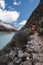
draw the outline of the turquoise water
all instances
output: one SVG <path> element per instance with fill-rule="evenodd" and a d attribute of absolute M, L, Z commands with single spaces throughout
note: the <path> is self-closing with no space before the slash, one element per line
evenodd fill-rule
<path fill-rule="evenodd" d="M 15 34 L 0 34 L 0 49 L 1 49 L 7 44 L 9 44 L 7 43 L 11 41 L 11 40 L 14 35 Z"/>

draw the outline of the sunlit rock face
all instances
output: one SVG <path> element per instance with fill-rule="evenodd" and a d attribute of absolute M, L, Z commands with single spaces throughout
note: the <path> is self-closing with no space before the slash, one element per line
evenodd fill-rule
<path fill-rule="evenodd" d="M 32 14 L 25 25 L 24 26 L 21 30 L 23 30 L 27 28 L 30 28 L 32 24 L 34 24 L 38 25 L 38 24 L 43 18 L 43 0 L 40 0 L 39 4 L 36 9 L 32 12 Z"/>

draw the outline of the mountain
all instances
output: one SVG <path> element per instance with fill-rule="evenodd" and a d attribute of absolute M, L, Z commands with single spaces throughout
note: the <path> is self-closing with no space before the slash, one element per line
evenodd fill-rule
<path fill-rule="evenodd" d="M 0 31 L 4 31 L 11 32 L 17 31 L 17 28 L 15 26 L 5 22 L 2 22 L 0 19 Z"/>
<path fill-rule="evenodd" d="M 0 50 L 0 65 L 43 65 L 43 36 L 39 36 L 37 35 L 36 31 L 34 35 L 29 35 L 30 34 L 24 31 L 20 31 L 15 34 L 10 42 L 2 50 Z M 32 24 L 35 23 L 36 24 L 36 22 L 39 22 L 43 20 L 43 1 L 42 0 L 40 1 L 39 5 L 32 14 L 28 21 L 27 21 L 26 25 L 22 28 L 22 30 L 26 29 L 26 28 L 29 28 L 29 26 L 31 27 Z M 42 7 L 41 6 L 42 6 Z M 38 24 L 38 23 L 37 23 Z"/>
<path fill-rule="evenodd" d="M 40 0 L 40 1 L 37 7 L 32 13 L 32 14 L 29 19 L 28 18 L 26 25 L 25 23 L 24 28 L 23 26 L 21 30 L 23 30 L 27 28 L 29 28 L 33 25 L 31 24 L 35 24 L 38 25 L 40 21 L 43 21 L 43 0 Z"/>

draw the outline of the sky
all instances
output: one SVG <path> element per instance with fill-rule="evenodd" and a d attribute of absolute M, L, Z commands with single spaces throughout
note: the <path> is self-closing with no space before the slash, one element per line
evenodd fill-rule
<path fill-rule="evenodd" d="M 31 15 L 34 10 L 38 5 L 40 0 L 0 0 L 0 21 L 1 19 L 4 23 L 5 22 L 12 24 L 17 26 L 16 27 L 20 28 L 25 25 L 28 19 Z"/>

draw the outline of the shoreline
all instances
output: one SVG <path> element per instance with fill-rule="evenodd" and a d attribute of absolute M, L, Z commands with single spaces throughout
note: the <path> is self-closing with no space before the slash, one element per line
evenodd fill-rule
<path fill-rule="evenodd" d="M 17 32 L 6 32 L 2 31 L 4 32 L 0 31 L 0 34 L 4 33 L 5 34 L 12 34 Z"/>

